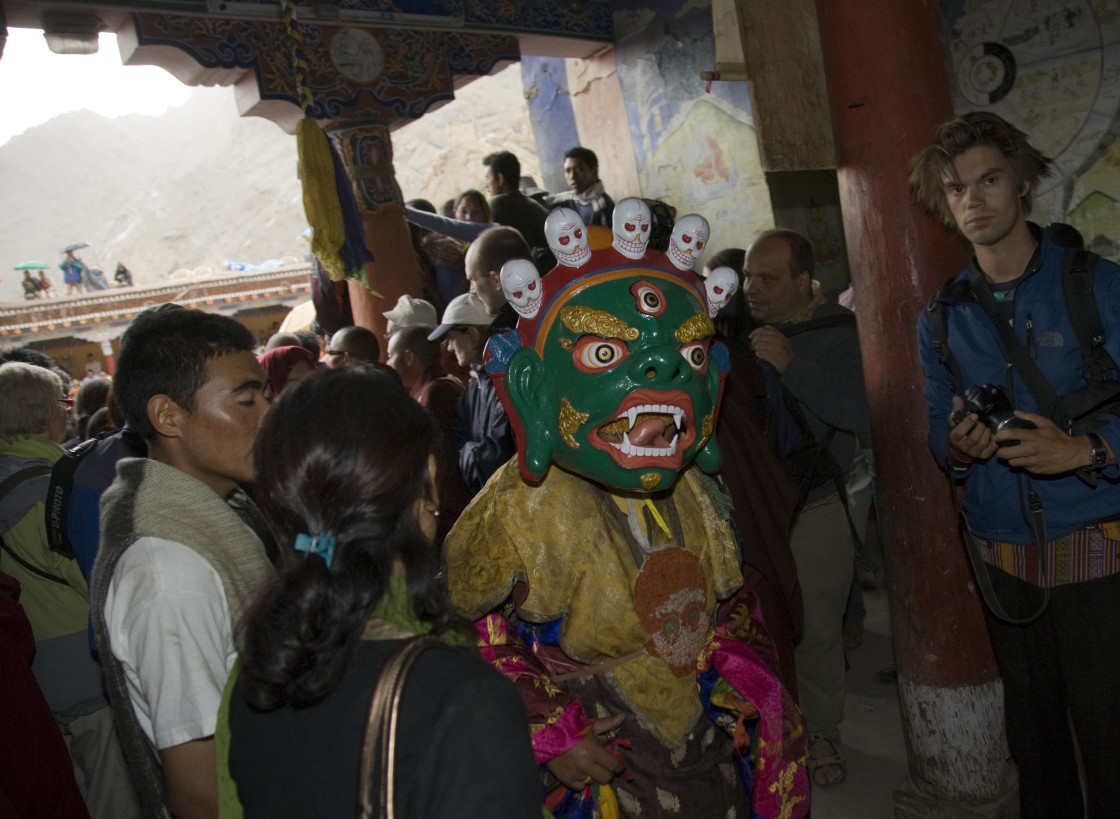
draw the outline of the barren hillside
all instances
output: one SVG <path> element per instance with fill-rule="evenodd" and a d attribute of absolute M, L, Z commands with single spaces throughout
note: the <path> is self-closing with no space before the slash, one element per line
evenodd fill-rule
<path fill-rule="evenodd" d="M 101 267 L 110 278 L 117 262 L 122 260 L 140 282 L 156 282 L 178 268 L 219 267 L 227 260 L 255 263 L 287 255 L 302 256 L 309 246 L 298 236 L 306 227 L 296 169 L 296 140 L 269 121 L 237 115 L 231 88 L 197 88 L 185 105 L 159 117 L 136 115 L 110 119 L 86 110 L 65 114 L 10 140 L 0 151 L 0 301 L 20 300 L 23 294 L 13 265 L 32 260 L 51 263 L 54 286 L 61 286 L 59 249 L 70 242 L 87 241 L 91 247 L 78 253 L 89 265 Z M 526 172 L 540 178 L 517 64 L 494 76 L 483 78 L 463 88 L 454 102 L 393 133 L 397 177 L 406 197 L 424 196 L 437 204 L 467 186 L 482 186 L 481 157 L 504 147 L 519 153 Z"/>

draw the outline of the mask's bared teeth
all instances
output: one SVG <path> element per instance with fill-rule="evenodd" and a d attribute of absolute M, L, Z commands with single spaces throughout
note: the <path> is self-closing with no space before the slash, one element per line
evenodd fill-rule
<path fill-rule="evenodd" d="M 678 432 L 682 429 L 683 419 L 684 414 L 683 410 L 677 409 L 673 409 L 674 424 Z"/>
<path fill-rule="evenodd" d="M 635 424 L 638 411 L 638 407 L 634 406 L 629 409 L 627 414 L 629 423 L 629 429 L 632 430 Z"/>

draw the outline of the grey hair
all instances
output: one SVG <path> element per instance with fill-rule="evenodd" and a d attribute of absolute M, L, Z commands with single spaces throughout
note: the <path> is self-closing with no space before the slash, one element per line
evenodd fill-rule
<path fill-rule="evenodd" d="M 10 362 L 0 365 L 0 438 L 7 442 L 19 436 L 45 433 L 47 429 L 47 414 L 52 402 L 62 397 L 62 382 L 58 375 L 48 369 L 18 362 Z"/>

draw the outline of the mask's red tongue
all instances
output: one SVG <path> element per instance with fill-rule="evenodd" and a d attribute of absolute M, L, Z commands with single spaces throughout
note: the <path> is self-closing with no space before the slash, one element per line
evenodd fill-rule
<path fill-rule="evenodd" d="M 636 423 L 627 436 L 631 444 L 636 446 L 664 448 L 670 446 L 671 440 L 666 437 L 665 433 L 669 428 L 661 417 L 653 417 L 646 420 Z"/>

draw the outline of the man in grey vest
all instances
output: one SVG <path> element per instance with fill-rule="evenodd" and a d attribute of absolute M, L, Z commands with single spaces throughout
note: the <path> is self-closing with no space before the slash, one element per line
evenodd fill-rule
<path fill-rule="evenodd" d="M 177 308 L 138 317 L 127 330 L 114 384 L 115 394 L 130 426 L 149 443 L 149 458 L 125 458 L 117 463 L 117 478 L 101 500 L 101 547 L 92 574 L 91 603 L 97 640 L 124 750 L 148 816 L 217 816 L 217 796 L 214 733 L 222 691 L 236 655 L 232 628 L 256 589 L 273 572 L 264 545 L 253 529 L 259 527 L 259 515 L 238 484 L 253 479 L 253 446 L 259 424 L 268 407 L 264 389 L 267 378 L 253 354 L 253 334 L 231 318 Z"/>

